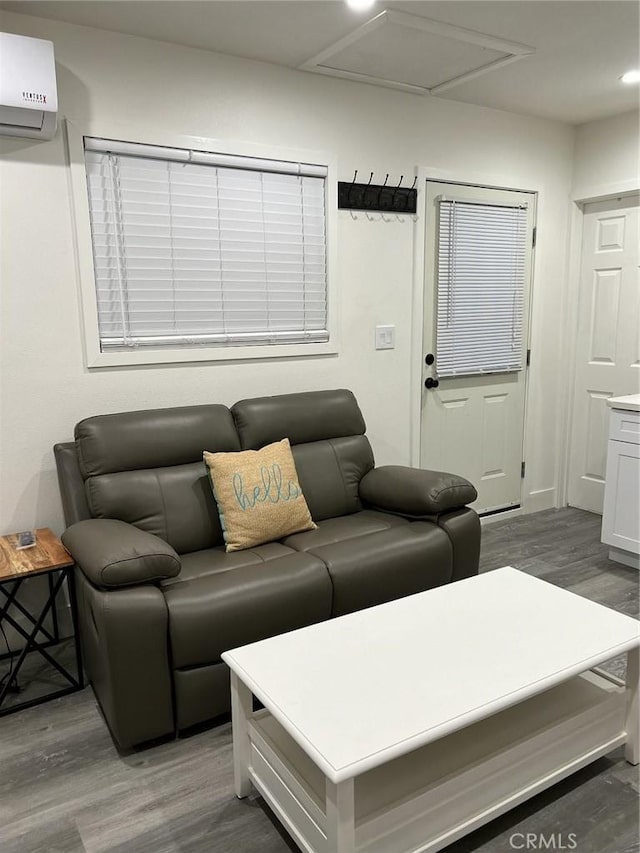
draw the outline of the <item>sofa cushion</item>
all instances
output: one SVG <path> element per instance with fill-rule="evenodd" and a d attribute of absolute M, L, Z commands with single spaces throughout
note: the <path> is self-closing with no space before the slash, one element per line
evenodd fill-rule
<path fill-rule="evenodd" d="M 349 390 L 311 392 L 250 399 L 237 402 L 231 409 L 243 448 L 257 448 L 286 437 L 290 440 L 300 483 L 312 516 L 315 521 L 356 512 L 362 508 L 358 492 L 360 480 L 374 465 L 373 453 L 365 433 L 365 423 L 355 398 Z"/>
<path fill-rule="evenodd" d="M 170 578 L 163 582 L 162 587 L 190 580 L 251 565 L 259 565 L 280 557 L 289 555 L 294 551 L 280 543 L 267 543 L 254 548 L 236 552 L 226 553 L 224 546 L 184 554 L 180 557 L 181 565 L 181 571 L 177 577 Z"/>
<path fill-rule="evenodd" d="M 293 446 L 292 450 L 300 483 L 312 516 L 315 521 L 353 513 L 363 509 L 359 497 L 359 485 L 363 476 L 374 467 L 373 453 L 367 438 L 362 435 L 353 435 Z"/>
<path fill-rule="evenodd" d="M 399 526 L 408 527 L 409 521 L 398 516 L 383 513 L 373 510 L 364 510 L 351 515 L 327 519 L 319 522 L 316 530 L 295 534 L 284 539 L 282 544 L 290 548 L 300 551 L 311 551 L 321 546 L 356 538 L 383 531 Z"/>
<path fill-rule="evenodd" d="M 75 440 L 80 469 L 84 479 L 87 503 L 92 517 L 121 519 L 162 538 L 180 553 L 209 548 L 222 541 L 222 532 L 201 453 L 205 447 L 212 451 L 238 451 L 240 446 L 231 412 L 224 405 L 206 405 L 131 412 L 92 417 L 81 421 L 75 428 Z"/>
<path fill-rule="evenodd" d="M 163 587 L 169 616 L 169 635 L 173 666 L 178 669 L 218 662 L 223 651 L 326 619 L 330 617 L 332 594 L 331 581 L 324 564 L 311 554 L 292 552 L 258 564 L 240 566 L 227 571 L 216 571 Z M 236 554 L 224 554 L 224 558 L 234 558 Z"/>
<path fill-rule="evenodd" d="M 257 450 L 250 450 L 232 453 L 204 453 L 204 460 L 208 468 L 224 534 L 227 552 L 236 551 L 273 541 L 290 534 L 315 528 L 300 485 L 289 442 L 286 438 Z"/>
<path fill-rule="evenodd" d="M 203 448 L 215 451 L 231 451 L 241 449 L 230 409 L 221 405 L 204 405 L 118 413 L 87 418 L 78 423 L 75 429 L 75 440 L 81 472 L 84 478 L 110 473 L 179 465 L 201 461 Z"/>
<path fill-rule="evenodd" d="M 257 449 L 269 443 L 288 437 L 292 446 L 300 444 L 352 435 L 363 435 L 366 427 L 363 417 L 353 393 L 347 390 L 333 390 L 290 394 L 241 400 L 231 408 L 243 449 Z"/>
<path fill-rule="evenodd" d="M 113 518 L 130 523 L 165 540 L 180 554 L 212 547 L 223 541 L 222 531 L 205 464 L 201 461 L 168 467 L 111 473 L 90 477 L 85 482 L 87 501 L 93 516 L 102 519 Z"/>
<path fill-rule="evenodd" d="M 332 616 L 337 616 L 429 589 L 450 581 L 452 576 L 452 546 L 446 532 L 430 522 L 411 522 L 374 512 L 364 512 L 345 518 L 329 520 L 319 523 L 318 530 L 289 537 L 284 541 L 288 546 L 300 549 L 321 559 L 328 569 L 333 587 Z"/>

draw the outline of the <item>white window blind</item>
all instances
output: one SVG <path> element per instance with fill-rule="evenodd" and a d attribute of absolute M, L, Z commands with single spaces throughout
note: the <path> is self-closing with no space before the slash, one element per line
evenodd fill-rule
<path fill-rule="evenodd" d="M 444 199 L 439 202 L 436 347 L 438 375 L 442 377 L 516 371 L 522 369 L 523 307 L 527 243 L 527 207 Z"/>
<path fill-rule="evenodd" d="M 85 152 L 101 350 L 147 347 L 214 346 L 328 341 L 324 167 L 85 138 Z"/>

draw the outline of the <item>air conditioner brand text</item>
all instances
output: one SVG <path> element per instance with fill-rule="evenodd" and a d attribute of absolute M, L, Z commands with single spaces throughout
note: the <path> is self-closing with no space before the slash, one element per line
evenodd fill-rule
<path fill-rule="evenodd" d="M 47 98 L 46 94 L 23 91 L 22 94 L 22 99 L 27 102 L 31 104 L 47 104 Z"/>

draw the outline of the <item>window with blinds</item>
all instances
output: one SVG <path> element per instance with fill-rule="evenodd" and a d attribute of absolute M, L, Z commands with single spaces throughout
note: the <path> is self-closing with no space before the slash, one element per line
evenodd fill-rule
<path fill-rule="evenodd" d="M 439 200 L 439 218 L 437 260 L 437 308 L 436 347 L 438 376 L 445 377 L 516 371 L 522 369 L 523 324 L 527 242 L 527 207 L 443 199 Z"/>
<path fill-rule="evenodd" d="M 328 340 L 325 205 L 326 167 L 85 138 L 85 155 L 101 350 L 322 342 Z"/>

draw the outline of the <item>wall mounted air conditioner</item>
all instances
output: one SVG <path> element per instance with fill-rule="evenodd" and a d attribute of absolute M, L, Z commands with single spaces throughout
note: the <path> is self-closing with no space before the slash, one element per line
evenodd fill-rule
<path fill-rule="evenodd" d="M 55 135 L 58 106 L 53 43 L 49 41 L 0 32 L 0 135 L 50 139 Z"/>

